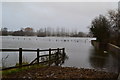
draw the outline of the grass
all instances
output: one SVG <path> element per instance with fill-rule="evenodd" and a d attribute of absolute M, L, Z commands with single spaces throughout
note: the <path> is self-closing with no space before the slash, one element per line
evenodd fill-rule
<path fill-rule="evenodd" d="M 46 66 L 48 65 L 44 65 L 40 64 L 39 65 L 37 64 L 35 65 L 33 65 L 25 67 L 17 68 L 6 70 L 0 71 L 1 74 L 2 72 L 2 75 L 7 75 L 17 73 L 23 71 L 32 69 L 37 68 L 41 68 Z M 23 56 L 24 59 L 22 63 L 22 65 L 25 65 L 30 63 L 26 60 L 25 59 Z M 55 59 L 54 58 L 56 57 L 52 55 L 51 58 Z M 18 64 L 17 62 L 15 66 L 19 66 L 19 62 Z M 48 59 L 48 57 L 45 58 Z"/>
<path fill-rule="evenodd" d="M 22 62 L 22 65 L 30 64 L 28 62 Z M 18 64 L 17 62 L 15 66 L 19 66 L 19 62 Z"/>
<path fill-rule="evenodd" d="M 12 69 L 1 71 L 0 72 L 1 73 L 3 74 L 1 75 L 7 75 L 15 73 L 20 72 L 24 70 L 29 70 L 35 68 L 45 67 L 45 65 L 39 65 L 41 64 L 37 65 L 38 64 L 34 65 L 33 65 L 25 67 Z"/>

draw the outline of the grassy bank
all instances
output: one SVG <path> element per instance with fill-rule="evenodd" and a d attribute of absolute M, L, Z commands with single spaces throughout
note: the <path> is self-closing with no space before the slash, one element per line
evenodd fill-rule
<path fill-rule="evenodd" d="M 17 68 L 6 70 L 0 71 L 4 77 L 5 74 L 5 76 L 18 73 L 26 70 L 30 70 L 36 68 L 41 68 L 46 66 L 44 65 L 42 65 L 38 64 L 40 65 L 34 65 L 25 67 Z"/>

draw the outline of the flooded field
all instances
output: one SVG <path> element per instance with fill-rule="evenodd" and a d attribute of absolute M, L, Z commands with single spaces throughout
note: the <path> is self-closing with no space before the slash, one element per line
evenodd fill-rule
<path fill-rule="evenodd" d="M 115 57 L 118 57 L 111 53 L 104 53 L 101 51 L 96 51 L 92 45 L 91 44 L 91 40 L 95 40 L 95 38 L 85 38 L 63 37 L 29 37 L 11 36 L 3 36 L 2 39 L 2 48 L 4 49 L 8 48 L 9 49 L 21 48 L 28 49 L 35 49 L 39 48 L 40 49 L 57 48 L 65 48 L 66 56 L 67 54 L 68 58 L 62 66 L 73 67 L 87 68 L 101 70 L 116 72 L 118 71 L 118 59 L 120 59 Z M 4 59 L 3 61 L 3 65 L 8 67 L 11 66 L 15 66 L 16 63 L 18 63 L 18 52 L 2 52 L 2 58 Z M 27 53 L 29 52 L 23 52 L 23 61 L 30 62 L 34 59 L 36 58 L 36 53 L 34 52 Z M 40 54 L 46 54 L 46 52 L 42 53 Z"/>

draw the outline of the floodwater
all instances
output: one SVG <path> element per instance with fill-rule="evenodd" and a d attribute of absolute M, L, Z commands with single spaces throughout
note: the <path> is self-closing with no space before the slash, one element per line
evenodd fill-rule
<path fill-rule="evenodd" d="M 80 38 L 62 37 L 29 37 L 11 36 L 3 36 L 2 39 L 2 48 L 4 49 L 8 48 L 9 49 L 16 49 L 20 48 L 29 49 L 35 49 L 39 48 L 40 49 L 57 48 L 65 48 L 66 56 L 67 54 L 68 58 L 62 66 L 72 67 L 87 68 L 101 70 L 113 72 L 118 72 L 118 67 L 119 67 L 118 63 L 119 57 L 111 53 L 105 53 L 102 51 L 98 51 L 94 49 L 94 48 L 91 44 L 91 40 L 95 40 L 95 38 Z M 2 65 L 9 67 L 10 66 L 15 66 L 16 63 L 18 63 L 18 52 L 2 52 Z M 36 58 L 36 53 L 34 52 L 23 52 L 23 60 L 27 62 L 30 62 Z M 42 53 L 40 54 L 46 54 L 46 52 Z"/>

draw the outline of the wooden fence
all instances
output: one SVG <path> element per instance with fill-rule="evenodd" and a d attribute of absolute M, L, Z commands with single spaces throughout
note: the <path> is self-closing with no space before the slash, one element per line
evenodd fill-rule
<path fill-rule="evenodd" d="M 30 65 L 34 65 L 34 64 L 40 64 L 40 63 L 48 62 L 50 66 L 50 62 L 51 60 L 54 60 L 54 59 L 51 59 L 52 55 L 54 55 L 55 56 L 55 59 L 59 59 L 59 55 L 61 55 L 61 56 L 65 56 L 65 48 L 57 48 L 57 49 L 51 49 L 50 47 L 49 49 L 44 49 L 44 50 L 36 49 L 37 50 L 23 49 L 23 48 L 19 48 L 19 49 L 0 49 L 1 52 L 19 52 L 19 66 L 13 66 L 13 67 L 4 68 L 0 70 L 6 70 L 6 69 L 18 68 L 18 67 L 20 68 L 24 66 L 30 66 Z M 24 65 L 22 64 L 22 54 L 23 54 L 23 52 L 36 52 L 37 56 L 35 59 L 29 64 Z M 40 57 L 45 57 L 45 56 L 48 56 L 50 58 L 47 61 L 40 62 L 39 58 L 40 59 Z M 49 54 L 40 55 L 40 52 L 48 51 Z M 57 51 L 56 52 L 52 54 L 52 51 Z M 55 61 L 56 61 L 56 60 Z"/>

